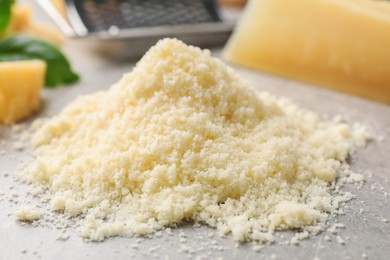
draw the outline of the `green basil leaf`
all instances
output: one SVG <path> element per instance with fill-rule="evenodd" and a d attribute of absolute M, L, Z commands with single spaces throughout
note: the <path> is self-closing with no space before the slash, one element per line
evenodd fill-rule
<path fill-rule="evenodd" d="M 6 54 L 0 54 L 0 62 L 12 61 L 29 60 L 34 59 L 34 57 L 30 55 L 22 54 L 13 53 L 10 53 Z"/>
<path fill-rule="evenodd" d="M 71 67 L 70 64 L 66 58 L 58 48 L 46 42 L 30 38 L 26 36 L 18 35 L 6 39 L 0 43 L 0 61 L 23 60 L 39 59 L 45 61 L 47 65 L 46 78 L 45 86 L 53 87 L 59 84 L 68 84 L 73 83 L 79 80 L 79 75 L 74 72 Z"/>
<path fill-rule="evenodd" d="M 0 33 L 4 32 L 6 29 L 9 23 L 11 16 L 11 8 L 15 1 L 16 0 L 0 0 Z"/>

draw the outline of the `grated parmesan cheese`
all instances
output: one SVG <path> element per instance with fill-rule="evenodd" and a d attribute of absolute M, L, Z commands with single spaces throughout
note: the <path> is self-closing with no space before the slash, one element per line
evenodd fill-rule
<path fill-rule="evenodd" d="M 15 216 L 18 220 L 27 222 L 31 222 L 39 219 L 43 214 L 44 213 L 40 210 L 35 207 L 37 206 L 32 205 L 28 205 L 22 207 L 15 212 Z"/>
<path fill-rule="evenodd" d="M 358 145 L 364 145 L 367 135 L 361 126 L 354 128 L 339 122 L 322 122 L 315 113 L 303 110 L 288 100 L 253 91 L 233 70 L 211 56 L 209 51 L 186 45 L 178 40 L 164 39 L 151 48 L 133 70 L 108 90 L 81 97 L 70 104 L 58 115 L 40 125 L 33 138 L 35 158 L 24 174 L 31 183 L 48 188 L 52 211 L 62 211 L 71 216 L 81 215 L 79 234 L 89 240 L 100 240 L 112 236 L 146 235 L 185 220 L 191 220 L 217 228 L 222 235 L 231 233 L 236 241 L 253 240 L 273 242 L 273 231 L 324 225 L 328 212 L 335 212 L 339 206 L 340 196 L 336 202 L 331 193 L 331 182 L 335 181 L 350 152 Z M 190 251 L 183 244 L 181 251 Z"/>

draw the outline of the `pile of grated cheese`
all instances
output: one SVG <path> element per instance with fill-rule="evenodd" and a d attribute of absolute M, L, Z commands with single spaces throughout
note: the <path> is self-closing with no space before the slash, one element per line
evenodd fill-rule
<path fill-rule="evenodd" d="M 349 126 L 338 121 L 322 122 L 315 113 L 303 110 L 286 99 L 278 99 L 267 93 L 259 93 L 252 89 L 238 75 L 219 60 L 211 57 L 209 51 L 186 45 L 176 39 L 165 39 L 160 41 L 146 53 L 131 73 L 126 75 L 108 90 L 81 97 L 70 104 L 58 115 L 45 122 L 33 136 L 35 160 L 25 170 L 26 177 L 30 183 L 47 188 L 51 209 L 73 216 L 80 216 L 79 234 L 87 239 L 100 240 L 112 236 L 146 235 L 184 221 L 192 221 L 215 227 L 223 234 L 232 234 L 235 240 L 272 241 L 274 230 L 311 228 L 316 231 L 323 225 L 329 212 L 337 211 L 342 198 L 332 195 L 332 185 L 346 163 L 346 159 L 356 146 L 364 145 L 368 136 L 363 128 Z"/>

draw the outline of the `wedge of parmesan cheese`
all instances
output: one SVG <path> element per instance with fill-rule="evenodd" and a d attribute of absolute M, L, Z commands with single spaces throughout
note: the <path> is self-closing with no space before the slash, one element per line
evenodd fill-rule
<path fill-rule="evenodd" d="M 390 3 L 386 1 L 358 0 L 296 0 L 292 1 L 276 0 L 251 0 L 248 5 L 246 11 L 224 51 L 224 57 L 228 60 L 238 64 L 280 75 L 351 94 L 383 102 L 390 103 L 390 54 L 389 50 L 390 42 Z"/>

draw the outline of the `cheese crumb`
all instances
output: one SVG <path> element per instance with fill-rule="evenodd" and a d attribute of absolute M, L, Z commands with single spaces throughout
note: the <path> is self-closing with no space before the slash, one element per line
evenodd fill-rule
<path fill-rule="evenodd" d="M 345 228 L 345 225 L 341 223 L 336 223 L 331 226 L 333 227 L 330 227 L 327 231 L 333 234 L 337 234 L 337 229 L 340 228 Z"/>
<path fill-rule="evenodd" d="M 317 210 L 311 208 L 307 205 L 303 204 L 299 204 L 294 202 L 282 201 L 275 206 L 275 213 L 270 216 L 271 223 L 276 226 L 280 226 L 284 225 L 288 227 L 297 228 L 304 226 L 308 226 L 313 224 L 321 218 L 321 213 Z"/>
<path fill-rule="evenodd" d="M 292 245 L 297 245 L 301 239 L 302 240 L 309 238 L 309 233 L 307 231 L 303 231 L 305 232 L 297 233 L 291 238 L 290 243 Z"/>
<path fill-rule="evenodd" d="M 264 246 L 258 245 L 254 245 L 252 248 L 253 251 L 256 252 L 260 252 L 263 247 Z"/>
<path fill-rule="evenodd" d="M 25 145 L 27 144 L 20 142 L 15 142 L 11 145 L 13 145 L 13 149 L 17 151 L 21 151 L 25 149 L 26 148 Z"/>
<path fill-rule="evenodd" d="M 57 238 L 57 240 L 64 241 L 68 240 L 70 237 L 70 235 L 66 234 L 60 234 Z"/>
<path fill-rule="evenodd" d="M 186 45 L 178 40 L 164 39 L 151 48 L 131 72 L 108 90 L 81 97 L 70 104 L 58 115 L 40 124 L 33 138 L 35 160 L 26 168 L 25 178 L 34 185 L 47 187 L 52 210 L 61 211 L 71 216 L 81 216 L 79 234 L 86 239 L 99 241 L 111 236 L 146 235 L 187 220 L 216 227 L 222 235 L 231 234 L 236 241 L 252 240 L 272 242 L 274 230 L 314 228 L 323 226 L 329 212 L 336 212 L 340 203 L 346 201 L 348 197 L 333 197 L 331 183 L 338 177 L 350 153 L 359 145 L 364 145 L 368 135 L 362 127 L 351 127 L 345 123 L 321 121 L 317 114 L 302 109 L 287 99 L 274 97 L 267 93 L 256 92 L 230 68 L 211 56 L 209 51 Z M 193 252 L 185 245 L 181 245 L 181 252 Z"/>
<path fill-rule="evenodd" d="M 345 240 L 339 236 L 336 236 L 337 242 L 341 245 L 345 245 Z"/>
<path fill-rule="evenodd" d="M 28 205 L 22 207 L 18 210 L 15 212 L 15 216 L 18 220 L 27 222 L 31 222 L 39 219 L 43 214 L 44 213 L 40 210 L 35 207 L 37 206 L 32 205 Z"/>
<path fill-rule="evenodd" d="M 351 173 L 347 179 L 347 182 L 350 183 L 363 183 L 365 181 L 365 177 L 361 174 L 359 174 L 351 172 Z"/>

